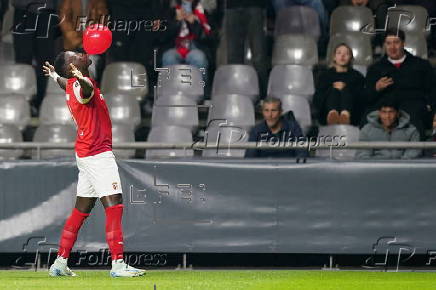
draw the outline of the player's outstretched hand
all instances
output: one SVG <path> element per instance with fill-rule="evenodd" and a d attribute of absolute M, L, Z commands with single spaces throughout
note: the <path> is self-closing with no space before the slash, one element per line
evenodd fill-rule
<path fill-rule="evenodd" d="M 71 63 L 70 65 L 72 76 L 78 79 L 83 79 L 83 76 L 81 72 Z"/>
<path fill-rule="evenodd" d="M 55 70 L 54 66 L 49 63 L 50 62 L 46 61 L 42 68 L 45 76 L 51 76 L 52 73 L 56 71 Z"/>

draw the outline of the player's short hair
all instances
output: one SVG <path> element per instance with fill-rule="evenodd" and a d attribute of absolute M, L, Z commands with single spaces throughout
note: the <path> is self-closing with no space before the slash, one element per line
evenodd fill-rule
<path fill-rule="evenodd" d="M 262 109 L 264 105 L 268 103 L 277 103 L 279 104 L 279 108 L 281 112 L 282 110 L 282 103 L 280 99 L 272 96 L 268 96 L 270 97 L 265 98 L 262 103 Z"/>
<path fill-rule="evenodd" d="M 67 54 L 63 51 L 56 56 L 54 63 L 55 70 L 61 77 L 66 78 L 67 78 L 66 63 L 65 58 L 65 54 Z"/>

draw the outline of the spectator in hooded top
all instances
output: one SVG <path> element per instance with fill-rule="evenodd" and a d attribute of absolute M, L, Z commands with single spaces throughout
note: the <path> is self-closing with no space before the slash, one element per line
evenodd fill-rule
<path fill-rule="evenodd" d="M 360 134 L 359 141 L 368 142 L 409 142 L 407 141 L 419 142 L 420 138 L 418 130 L 410 122 L 409 114 L 399 109 L 393 100 L 386 100 L 379 104 L 378 111 L 374 111 L 368 115 L 368 123 L 361 129 Z M 357 150 L 356 157 L 360 159 L 407 159 L 416 158 L 421 155 L 421 150 L 413 149 L 366 149 L 368 150 Z"/>

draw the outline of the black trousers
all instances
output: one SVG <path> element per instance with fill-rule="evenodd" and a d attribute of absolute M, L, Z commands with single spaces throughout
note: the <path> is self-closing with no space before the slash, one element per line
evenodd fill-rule
<path fill-rule="evenodd" d="M 350 115 L 353 109 L 353 99 L 351 94 L 346 89 L 340 90 L 334 88 L 330 88 L 326 96 L 325 106 L 326 112 L 327 113 L 332 110 L 335 110 L 339 112 L 346 110 L 350 112 Z"/>
<path fill-rule="evenodd" d="M 42 71 L 42 66 L 46 60 L 53 64 L 55 56 L 55 38 L 61 34 L 58 27 L 59 20 L 55 11 L 43 11 L 37 14 L 21 9 L 15 9 L 14 16 L 13 41 L 15 56 L 15 62 L 23 64 L 35 65 L 37 80 L 37 94 L 32 100 L 32 106 L 39 109 L 45 94 L 47 84 L 47 80 Z"/>
<path fill-rule="evenodd" d="M 263 9 L 254 7 L 246 7 L 248 8 L 227 9 L 225 12 L 225 31 L 227 39 L 227 60 L 228 64 L 243 64 L 245 57 L 245 42 L 247 39 L 251 49 L 253 65 L 258 73 L 261 97 L 266 94 L 266 86 L 268 79 L 267 43 L 264 28 L 266 13 Z"/>

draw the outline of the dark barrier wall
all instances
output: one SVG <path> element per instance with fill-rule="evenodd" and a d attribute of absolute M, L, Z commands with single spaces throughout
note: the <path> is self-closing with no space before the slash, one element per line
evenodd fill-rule
<path fill-rule="evenodd" d="M 384 237 L 379 243 L 390 241 L 412 247 L 421 253 L 436 249 L 436 164 L 427 160 L 370 163 L 345 162 L 327 162 L 311 160 L 306 164 L 272 161 L 265 162 L 233 160 L 203 160 L 199 161 L 119 161 L 125 204 L 124 230 L 126 251 L 184 252 L 333 253 L 354 253 L 371 254 L 378 239 Z M 73 162 L 22 162 L 0 162 L 0 252 L 17 252 L 29 250 L 39 243 L 56 244 L 64 222 L 74 204 L 77 170 Z M 100 204 L 93 212 L 80 232 L 77 248 L 97 251 L 106 247 L 104 229 L 104 212 Z"/>

